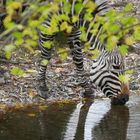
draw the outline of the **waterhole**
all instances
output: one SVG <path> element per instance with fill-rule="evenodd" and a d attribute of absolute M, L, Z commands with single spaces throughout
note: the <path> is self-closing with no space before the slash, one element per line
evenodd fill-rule
<path fill-rule="evenodd" d="M 134 97 L 124 106 L 110 106 L 110 99 L 96 99 L 93 101 L 86 101 L 77 103 L 57 104 L 53 104 L 46 108 L 47 109 L 40 110 L 35 107 L 29 108 L 24 110 L 16 111 L 6 114 L 0 121 L 0 140 L 140 140 L 140 97 Z"/>

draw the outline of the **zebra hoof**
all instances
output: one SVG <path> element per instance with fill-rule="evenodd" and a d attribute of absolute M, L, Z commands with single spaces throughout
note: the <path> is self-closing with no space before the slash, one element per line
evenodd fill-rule
<path fill-rule="evenodd" d="M 48 91 L 49 93 L 48 89 L 42 90 L 43 89 L 39 89 L 38 92 L 38 96 L 44 99 L 50 98 L 49 97 Z"/>
<path fill-rule="evenodd" d="M 37 79 L 36 87 L 37 87 L 38 96 L 44 99 L 50 98 L 49 97 L 49 90 L 47 86 L 46 85 L 45 80 L 41 79 Z"/>
<path fill-rule="evenodd" d="M 49 88 L 48 90 L 47 86 L 40 86 L 42 85 L 38 86 L 37 91 L 38 89 L 38 96 L 44 99 L 50 98 L 49 97 Z"/>

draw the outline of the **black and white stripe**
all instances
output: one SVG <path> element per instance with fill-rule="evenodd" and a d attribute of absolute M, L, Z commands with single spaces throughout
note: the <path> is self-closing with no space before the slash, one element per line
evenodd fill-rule
<path fill-rule="evenodd" d="M 121 68 L 119 67 L 122 62 L 122 58 L 118 52 L 117 53 L 109 52 L 106 49 L 105 44 L 103 44 L 99 41 L 99 37 L 102 31 L 102 25 L 99 26 L 98 31 L 96 35 L 94 35 L 90 32 L 91 28 L 90 23 L 95 21 L 95 16 L 99 14 L 100 16 L 104 16 L 109 9 L 108 2 L 107 0 L 93 0 L 94 3 L 95 1 L 96 7 L 92 13 L 93 19 L 90 21 L 84 20 L 85 10 L 84 6 L 80 10 L 78 14 L 78 21 L 75 23 L 71 23 L 72 27 L 72 32 L 68 35 L 67 40 L 67 45 L 68 43 L 72 52 L 73 60 L 74 64 L 75 63 L 77 70 L 78 75 L 79 73 L 83 74 L 84 70 L 83 64 L 83 60 L 82 47 L 80 37 L 81 34 L 80 27 L 84 27 L 85 29 L 87 40 L 86 42 L 90 43 L 91 47 L 90 49 L 93 50 L 97 49 L 101 51 L 100 55 L 99 56 L 96 60 L 93 60 L 93 64 L 91 70 L 91 82 L 100 87 L 103 92 L 104 92 L 106 96 L 110 97 L 115 96 L 120 92 L 121 92 L 121 83 L 118 78 L 118 74 L 120 73 L 114 70 L 118 70 Z M 52 35 L 48 35 L 42 32 L 41 30 L 40 35 L 39 42 L 39 46 L 41 50 L 42 59 L 45 59 L 50 60 L 51 56 L 51 53 L 52 49 L 49 49 L 43 46 L 43 43 L 47 41 L 52 41 L 54 40 L 57 33 Z M 46 69 L 47 65 L 41 64 L 40 63 L 39 78 L 42 82 L 43 80 L 43 87 L 45 84 L 45 79 Z M 69 15 L 71 19 L 75 14 L 75 6 L 77 2 L 77 0 L 67 0 L 71 5 L 71 11 Z M 47 18 L 43 23 L 44 27 L 49 28 L 51 23 L 51 19 L 53 15 L 53 13 L 49 13 L 48 17 Z M 81 86 L 85 88 L 86 89 L 89 85 L 88 78 L 82 78 Z M 64 13 L 64 7 L 63 2 L 60 1 L 59 8 L 59 12 L 55 13 L 56 14 L 60 15 Z M 83 0 L 83 5 L 86 5 L 86 3 L 90 0 Z"/>

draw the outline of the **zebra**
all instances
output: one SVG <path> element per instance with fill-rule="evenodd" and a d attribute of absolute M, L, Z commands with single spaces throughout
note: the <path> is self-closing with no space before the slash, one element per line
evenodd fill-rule
<path fill-rule="evenodd" d="M 129 99 L 129 88 L 127 84 L 125 84 L 119 80 L 119 75 L 124 68 L 124 62 L 123 58 L 117 50 L 114 50 L 110 52 L 106 50 L 106 44 L 99 41 L 99 37 L 101 33 L 102 28 L 102 24 L 98 28 L 98 32 L 94 36 L 90 31 L 90 24 L 92 21 L 85 20 L 84 18 L 85 8 L 82 8 L 78 14 L 78 20 L 74 23 L 72 25 L 72 30 L 70 34 L 65 33 L 67 38 L 67 44 L 69 45 L 74 63 L 76 67 L 76 73 L 81 74 L 81 78 L 79 85 L 83 87 L 86 90 L 83 94 L 84 97 L 92 97 L 93 93 L 94 93 L 93 84 L 100 88 L 103 93 L 108 97 L 111 98 L 112 104 L 125 104 Z M 92 61 L 92 64 L 90 72 L 90 78 L 82 76 L 84 74 L 83 57 L 82 49 L 83 47 L 82 42 L 80 38 L 81 34 L 80 27 L 85 27 L 86 29 L 86 36 L 87 40 L 85 41 L 90 44 L 91 48 L 89 49 L 93 50 L 97 49 L 100 50 L 100 54 L 97 58 Z M 95 19 L 96 15 L 105 16 L 105 15 L 110 9 L 110 7 L 108 3 L 108 0 L 65 0 L 65 2 L 69 2 L 71 5 L 71 9 L 69 16 L 73 17 L 75 13 L 75 6 L 78 1 L 82 1 L 82 5 L 86 5 L 86 3 L 90 1 L 95 2 L 96 6 L 92 12 L 93 20 Z M 39 45 L 41 52 L 41 56 L 42 60 L 45 59 L 49 61 L 51 57 L 52 48 L 49 48 L 44 46 L 44 42 L 50 41 L 54 41 L 55 40 L 57 35 L 59 35 L 59 31 L 51 35 L 43 32 L 44 31 L 40 31 L 39 34 Z M 43 92 L 40 92 L 39 95 L 43 98 L 48 98 L 47 94 L 48 90 L 45 80 L 46 71 L 47 67 L 47 64 L 44 64 L 40 63 L 38 75 L 39 87 Z M 54 13 L 53 12 L 49 12 L 49 13 L 46 20 L 41 24 L 47 29 L 51 26 L 51 19 Z M 59 1 L 59 11 L 57 11 L 57 14 L 60 15 L 64 13 L 63 7 L 64 8 L 63 2 L 64 4 L 64 0 L 60 0 L 62 1 Z"/>

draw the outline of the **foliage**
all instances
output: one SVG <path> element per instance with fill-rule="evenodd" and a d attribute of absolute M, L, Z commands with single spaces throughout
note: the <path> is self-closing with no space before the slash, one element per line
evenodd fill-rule
<path fill-rule="evenodd" d="M 133 73 L 133 70 L 129 70 L 125 71 L 125 73 L 120 75 L 119 76 L 119 80 L 124 83 L 128 83 L 129 80 L 130 82 L 130 77 Z"/>
<path fill-rule="evenodd" d="M 64 13 L 60 15 L 55 14 L 59 11 L 59 4 L 60 0 L 54 0 L 54 2 L 49 3 L 41 0 L 37 0 L 33 2 L 29 0 L 9 0 L 6 4 L 6 11 L 7 15 L 3 22 L 4 22 L 5 30 L 0 36 L 0 39 L 4 39 L 4 37 L 9 37 L 8 43 L 6 42 L 2 47 L 4 47 L 6 58 L 10 59 L 14 50 L 24 48 L 29 51 L 27 52 L 34 53 L 35 48 L 36 50 L 38 45 L 37 43 L 38 37 L 38 29 L 42 30 L 46 34 L 51 35 L 57 32 L 64 32 L 67 34 L 71 33 L 73 28 L 73 24 L 79 20 L 78 16 L 83 6 L 86 10 L 85 11 L 84 19 L 87 21 L 92 21 L 90 25 L 91 33 L 96 34 L 99 26 L 101 24 L 103 25 L 102 30 L 100 37 L 100 41 L 106 43 L 106 47 L 109 52 L 116 48 L 116 46 L 119 46 L 118 49 L 122 55 L 126 55 L 128 51 L 128 47 L 140 39 L 140 27 L 138 19 L 135 17 L 131 16 L 131 12 L 133 9 L 133 5 L 130 3 L 127 4 L 122 11 L 117 11 L 113 9 L 107 12 L 106 16 L 101 16 L 97 15 L 95 21 L 92 15 L 92 11 L 96 8 L 96 4 L 91 0 L 89 0 L 84 6 L 81 0 L 77 0 L 77 2 L 74 8 L 75 12 L 74 16 L 70 18 L 69 15 L 71 11 L 71 4 L 65 0 L 61 0 L 64 4 L 63 9 Z M 47 17 L 50 11 L 54 13 L 51 20 L 51 26 L 48 28 L 46 28 L 41 24 Z M 57 49 L 58 53 L 59 53 L 61 58 L 64 60 L 66 59 L 68 54 L 66 48 L 59 46 L 64 44 L 60 44 Z M 84 27 L 80 27 L 81 33 L 81 39 L 84 43 L 87 39 L 86 32 Z M 92 59 L 95 59 L 99 54 L 99 50 L 90 51 L 93 55 Z M 43 45 L 49 49 L 55 44 L 49 41 Z M 85 44 L 85 51 L 89 51 L 90 44 L 87 45 Z M 43 65 L 49 62 L 44 60 L 43 60 Z M 61 25 L 59 26 L 60 21 L 61 21 Z"/>
<path fill-rule="evenodd" d="M 24 76 L 25 74 L 23 70 L 17 67 L 13 67 L 11 70 L 11 74 L 18 76 Z"/>

